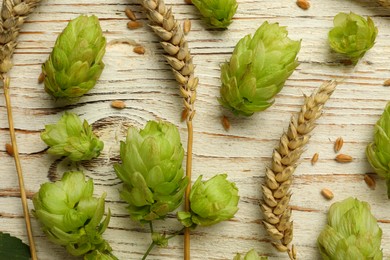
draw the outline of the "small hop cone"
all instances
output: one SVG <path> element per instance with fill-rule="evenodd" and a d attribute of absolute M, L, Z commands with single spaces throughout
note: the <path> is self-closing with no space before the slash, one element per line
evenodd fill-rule
<path fill-rule="evenodd" d="M 375 27 L 374 23 L 370 17 L 367 18 L 367 20 L 361 16 L 351 12 L 350 14 L 342 13 L 337 14 L 334 19 L 334 28 L 330 31 L 328 35 L 328 39 L 330 46 L 335 52 L 347 55 L 355 65 L 359 59 L 363 57 L 366 52 L 373 47 L 378 31 L 377 27 Z"/>
<path fill-rule="evenodd" d="M 130 215 L 132 219 L 144 223 L 157 219 L 163 219 L 170 212 L 176 209 L 183 201 L 183 197 L 188 181 L 184 174 L 182 163 L 184 155 L 184 150 L 181 143 L 179 133 L 176 127 L 172 124 L 165 122 L 159 122 L 149 121 L 143 130 L 138 130 L 134 127 L 130 127 L 125 142 L 121 142 L 120 153 L 122 163 L 114 165 L 117 176 L 123 181 L 123 186 L 121 192 L 121 198 L 127 202 Z"/>
<path fill-rule="evenodd" d="M 117 258 L 111 254 L 112 249 L 102 236 L 108 225 L 110 220 L 110 211 L 108 211 L 107 217 L 103 220 L 105 208 L 105 193 L 99 198 L 92 197 L 94 188 L 92 179 L 86 180 L 83 172 L 65 172 L 61 180 L 54 183 L 45 183 L 33 197 L 34 210 L 33 211 L 34 216 L 41 222 L 43 229 L 49 240 L 57 244 L 65 247 L 69 253 L 75 256 L 84 256 L 84 259 L 105 259 L 109 260 Z"/>
<path fill-rule="evenodd" d="M 287 78 L 290 76 L 298 65 L 296 57 L 300 49 L 300 41 L 294 41 L 288 38 L 288 33 L 285 27 L 280 27 L 277 23 L 271 24 L 264 22 L 256 32 L 254 36 L 248 35 L 241 39 L 236 46 L 229 62 L 224 63 L 221 67 L 221 77 L 222 85 L 220 91 L 221 97 L 218 99 L 221 105 L 233 111 L 233 113 L 249 116 L 256 112 L 265 110 L 273 104 L 275 95 L 281 91 Z"/>
<path fill-rule="evenodd" d="M 349 198 L 339 202 L 334 203 L 330 208 L 328 215 L 328 222 L 325 228 L 320 234 L 317 241 L 320 252 L 323 259 L 336 260 L 342 259 L 347 260 L 365 259 L 380 260 L 384 257 L 381 248 L 382 231 L 375 218 L 371 213 L 369 204 L 353 198 Z"/>
<path fill-rule="evenodd" d="M 217 28 L 227 28 L 232 22 L 231 20 L 236 12 L 238 5 L 236 0 L 192 0 L 192 2 L 197 8 L 203 16 L 208 23 Z"/>
<path fill-rule="evenodd" d="M 206 181 L 202 181 L 202 176 L 198 177 L 191 190 L 189 198 L 190 202 L 190 212 L 178 212 L 177 216 L 179 220 L 184 226 L 194 228 L 198 225 L 203 226 L 210 226 L 232 218 L 238 210 L 237 206 L 239 201 L 238 190 L 235 183 L 229 182 L 226 174 L 219 174 Z"/>
<path fill-rule="evenodd" d="M 259 256 L 257 252 L 253 249 L 252 249 L 244 256 L 240 255 L 242 254 L 238 254 L 232 259 L 235 260 L 268 260 L 268 257 Z"/>
<path fill-rule="evenodd" d="M 82 123 L 79 117 L 75 114 L 66 111 L 58 123 L 54 125 L 45 125 L 45 131 L 41 133 L 41 138 L 46 144 L 50 146 L 48 153 L 59 156 L 66 156 L 73 161 L 80 161 L 89 160 L 100 155 L 100 153 L 104 146 L 104 143 L 98 139 L 92 131 L 92 128 L 86 120 Z"/>
<path fill-rule="evenodd" d="M 386 106 L 386 107 L 381 117 L 377 122 L 374 128 L 374 141 L 367 146 L 366 151 L 366 155 L 369 162 L 377 174 L 386 179 L 387 189 L 388 198 L 390 198 L 390 101 Z"/>
<path fill-rule="evenodd" d="M 82 15 L 71 21 L 57 39 L 53 50 L 48 59 L 42 66 L 42 71 L 45 76 L 44 84 L 46 92 L 56 98 L 73 98 L 80 97 L 94 87 L 104 68 L 104 64 L 102 60 L 105 53 L 106 40 L 102 33 L 98 18 L 95 16 L 86 16 Z"/>

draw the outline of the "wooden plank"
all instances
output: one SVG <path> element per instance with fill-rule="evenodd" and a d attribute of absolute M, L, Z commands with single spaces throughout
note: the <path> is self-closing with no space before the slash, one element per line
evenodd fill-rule
<path fill-rule="evenodd" d="M 287 128 L 290 115 L 298 111 L 303 100 L 302 93 L 309 94 L 325 80 L 338 79 L 341 83 L 327 104 L 297 169 L 292 189 L 294 237 L 300 259 L 320 259 L 315 241 L 326 220 L 326 212 L 332 202 L 353 196 L 370 203 L 383 231 L 383 251 L 386 258 L 390 257 L 390 214 L 384 181 L 378 177 L 376 190 L 370 190 L 363 180 L 364 173 L 373 172 L 364 155 L 366 145 L 373 140 L 373 127 L 389 98 L 390 90 L 381 84 L 390 77 L 389 57 L 390 49 L 389 10 L 370 0 L 342 1 L 336 0 L 312 1 L 312 7 L 307 11 L 300 10 L 292 0 L 239 0 L 239 7 L 233 23 L 226 31 L 210 29 L 202 20 L 195 7 L 185 4 L 183 0 L 167 0 L 178 20 L 191 19 L 193 29 L 187 37 L 196 67 L 196 74 L 200 79 L 196 104 L 194 155 L 194 179 L 201 174 L 207 177 L 224 172 L 229 173 L 229 179 L 235 181 L 240 190 L 240 209 L 234 219 L 209 228 L 199 228 L 191 233 L 192 259 L 232 259 L 236 252 L 245 252 L 252 248 L 267 255 L 272 259 L 288 259 L 285 255 L 274 251 L 261 224 L 261 215 L 258 205 L 265 167 L 269 164 L 273 149 L 283 130 Z M 74 112 L 94 124 L 94 130 L 106 144 L 100 158 L 80 166 L 96 182 L 96 196 L 107 191 L 107 206 L 111 208 L 113 217 L 105 236 L 120 259 L 140 259 L 148 246 L 150 235 L 147 227 L 132 222 L 118 193 L 120 182 L 116 177 L 112 165 L 118 160 L 119 141 L 123 139 L 129 125 L 143 126 L 148 120 L 169 120 L 179 127 L 184 146 L 186 142 L 186 126 L 179 121 L 182 103 L 176 83 L 163 57 L 163 52 L 156 37 L 147 26 L 148 22 L 141 6 L 134 1 L 116 0 L 44 0 L 21 30 L 20 41 L 14 56 L 15 67 L 11 71 L 11 90 L 14 116 L 26 185 L 29 198 L 38 190 L 41 183 L 57 178 L 67 169 L 66 161 L 56 162 L 57 158 L 47 154 L 45 145 L 39 138 L 45 124 L 56 122 L 65 109 Z M 229 58 L 237 41 L 246 34 L 252 33 L 266 20 L 288 26 L 290 38 L 302 40 L 302 48 L 299 55 L 300 65 L 288 81 L 272 107 L 249 118 L 237 117 L 219 106 L 220 64 Z M 47 59 L 57 36 L 69 20 L 83 14 L 95 14 L 99 17 L 108 42 L 105 60 L 106 67 L 96 87 L 75 103 L 54 100 L 44 92 L 43 86 L 37 84 L 41 64 Z M 380 29 L 376 44 L 355 67 L 339 65 L 343 57 L 331 52 L 327 43 L 327 34 L 332 24 L 333 17 L 340 11 L 370 15 Z M 0 210 L 0 231 L 11 233 L 27 242 L 13 160 L 6 154 L 4 146 L 9 140 L 4 100 L 0 99 Z M 49 242 L 41 231 L 38 222 L 32 219 L 39 259 L 73 259 L 64 249 Z M 168 248 L 154 250 L 148 259 L 182 259 L 183 249 L 182 236 L 170 240 Z M 346 140 L 341 152 L 355 157 L 351 164 L 340 164 L 334 161 L 333 143 L 340 135 Z M 144 26 L 136 30 L 127 30 L 124 9 L 130 6 Z M 157 223 L 156 229 L 173 232 L 181 228 L 172 213 L 166 221 Z M 335 200 L 328 202 L 320 194 L 320 189 L 327 187 L 335 193 Z M 128 105 L 123 111 L 110 108 L 110 101 L 122 99 Z M 229 132 L 224 131 L 220 121 L 222 115 L 228 115 L 232 126 Z M 147 49 L 144 55 L 135 54 L 132 50 L 134 44 L 141 44 Z M 309 160 L 316 151 L 320 156 L 316 165 L 312 166 Z"/>

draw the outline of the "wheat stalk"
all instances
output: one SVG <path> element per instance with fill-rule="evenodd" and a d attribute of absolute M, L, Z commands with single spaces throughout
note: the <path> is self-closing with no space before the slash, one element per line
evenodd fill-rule
<path fill-rule="evenodd" d="M 337 84 L 334 80 L 325 83 L 321 86 L 309 97 L 305 96 L 304 103 L 298 115 L 292 115 L 290 123 L 287 132 L 283 133 L 278 146 L 274 151 L 272 157 L 272 167 L 266 169 L 266 174 L 265 181 L 262 186 L 263 200 L 259 203 L 264 216 L 263 223 L 268 233 L 274 241 L 272 244 L 278 251 L 285 252 L 289 254 L 290 259 L 296 259 L 296 253 L 294 245 L 290 246 L 293 238 L 293 221 L 290 220 L 291 214 L 291 209 L 289 206 L 291 195 L 290 187 L 292 182 L 292 175 L 297 166 L 297 163 L 304 149 L 304 145 L 309 141 L 309 134 L 315 127 L 315 122 L 321 115 L 323 106 L 333 93 Z"/>
<path fill-rule="evenodd" d="M 189 196 L 191 188 L 192 158 L 193 130 L 192 120 L 195 114 L 194 103 L 196 99 L 196 90 L 198 83 L 198 78 L 194 76 L 194 66 L 192 61 L 192 57 L 188 48 L 188 44 L 184 36 L 184 33 L 178 21 L 174 17 L 171 9 L 166 7 L 163 0 L 142 0 L 142 6 L 146 9 L 148 18 L 152 23 L 151 27 L 156 34 L 160 37 L 162 46 L 168 55 L 164 56 L 171 67 L 176 80 L 180 86 L 180 92 L 184 102 L 184 109 L 183 114 L 186 120 L 188 136 L 187 145 L 186 177 L 190 180 L 185 193 L 185 210 L 188 211 L 190 210 Z M 186 227 L 184 234 L 184 260 L 190 260 L 190 230 Z"/>
<path fill-rule="evenodd" d="M 32 260 L 36 260 L 37 258 L 35 245 L 31 225 L 28 206 L 20 160 L 17 145 L 12 114 L 12 109 L 9 90 L 10 80 L 7 74 L 12 67 L 12 63 L 11 59 L 17 44 L 17 39 L 20 29 L 28 15 L 29 15 L 40 1 L 41 0 L 3 0 L 0 19 L 0 77 L 3 82 L 4 93 L 6 104 L 12 147 L 13 147 L 15 164 L 17 172 L 24 215 L 30 248 L 30 252 Z"/>

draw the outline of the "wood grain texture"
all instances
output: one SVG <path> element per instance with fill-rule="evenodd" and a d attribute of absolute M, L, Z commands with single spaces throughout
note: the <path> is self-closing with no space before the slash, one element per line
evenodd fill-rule
<path fill-rule="evenodd" d="M 390 76 L 390 9 L 385 9 L 376 2 L 368 0 L 341 0 L 311 1 L 311 9 L 304 11 L 297 7 L 294 0 L 238 0 L 239 6 L 233 24 L 225 31 L 210 29 L 201 19 L 195 7 L 185 4 L 183 0 L 167 0 L 178 20 L 191 19 L 193 29 L 187 36 L 196 67 L 195 73 L 200 79 L 194 124 L 194 181 L 199 174 L 210 177 L 217 173 L 227 172 L 230 180 L 237 182 L 240 192 L 240 209 L 234 219 L 210 228 L 199 228 L 191 233 L 191 259 L 232 259 L 236 252 L 245 252 L 252 248 L 267 255 L 272 259 L 286 259 L 285 255 L 273 250 L 262 224 L 258 202 L 261 196 L 260 185 L 274 148 L 283 130 L 287 128 L 291 113 L 297 112 L 303 101 L 302 94 L 309 94 L 325 80 L 338 79 L 341 83 L 326 106 L 294 176 L 292 201 L 294 225 L 294 243 L 297 247 L 299 259 L 320 259 L 315 240 L 325 224 L 327 210 L 333 202 L 352 196 L 369 202 L 383 230 L 383 251 L 386 258 L 390 257 L 390 209 L 384 181 L 376 176 L 377 188 L 371 191 L 364 181 L 364 174 L 372 171 L 365 157 L 365 146 L 373 139 L 373 128 L 390 96 L 390 88 L 381 86 Z M 104 151 L 99 158 L 79 166 L 95 181 L 97 196 L 107 191 L 107 205 L 114 214 L 105 236 L 120 259 L 140 259 L 148 246 L 150 235 L 147 227 L 132 222 L 117 192 L 121 185 L 111 166 L 119 160 L 119 141 L 123 139 L 129 125 L 142 126 L 149 120 L 167 120 L 179 126 L 184 146 L 186 141 L 186 126 L 179 121 L 182 104 L 177 85 L 163 57 L 157 38 L 147 26 L 134 30 L 127 30 L 124 9 L 129 6 L 144 25 L 148 23 L 142 8 L 135 0 L 44 0 L 21 30 L 20 41 L 14 56 L 15 67 L 11 71 L 11 90 L 15 123 L 28 197 L 38 190 L 41 183 L 58 178 L 67 169 L 67 163 L 47 154 L 45 145 L 39 136 L 45 124 L 55 123 L 65 110 L 73 111 L 94 125 L 94 130 L 105 143 Z M 235 117 L 218 105 L 220 63 L 229 58 L 237 41 L 246 34 L 252 33 L 266 20 L 287 26 L 292 39 L 302 39 L 302 48 L 299 54 L 300 65 L 287 82 L 272 108 L 248 118 Z M 68 21 L 82 14 L 97 14 L 108 41 L 107 52 L 104 59 L 106 67 L 96 87 L 75 103 L 53 100 L 37 82 L 41 65 L 47 58 L 58 34 L 66 25 Z M 371 16 L 379 29 L 376 45 L 364 57 L 355 68 L 341 65 L 343 57 L 330 52 L 327 42 L 327 33 L 332 25 L 332 19 L 340 11 L 357 13 Z M 27 241 L 13 159 L 6 154 L 5 145 L 9 141 L 4 100 L 0 100 L 0 231 L 9 233 Z M 48 242 L 35 219 L 32 219 L 39 259 L 73 259 L 60 247 Z M 182 236 L 171 239 L 168 248 L 153 250 L 149 259 L 182 259 L 183 245 Z M 353 156 L 353 162 L 348 164 L 334 162 L 333 142 L 340 136 L 345 140 L 341 152 Z M 181 228 L 172 213 L 165 222 L 156 223 L 156 229 L 172 232 Z M 336 196 L 331 202 L 326 200 L 320 195 L 321 188 L 330 188 Z M 127 103 L 124 110 L 111 109 L 110 102 L 119 99 Z M 222 115 L 228 116 L 231 124 L 230 132 L 226 132 L 221 124 Z M 144 45 L 146 51 L 144 55 L 133 53 L 134 44 Z M 316 151 L 320 154 L 318 162 L 312 167 L 310 160 Z"/>

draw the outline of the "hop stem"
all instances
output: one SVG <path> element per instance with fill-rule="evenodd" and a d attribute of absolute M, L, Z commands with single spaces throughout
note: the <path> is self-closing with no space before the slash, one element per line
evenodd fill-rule
<path fill-rule="evenodd" d="M 143 260 L 145 260 L 156 244 L 153 240 L 152 242 L 145 253 L 142 259 Z"/>
<path fill-rule="evenodd" d="M 32 260 L 37 260 L 37 256 L 36 251 L 34 240 L 32 232 L 31 222 L 29 212 L 26 193 L 24 185 L 24 181 L 22 171 L 16 139 L 15 131 L 13 122 L 12 109 L 9 90 L 10 84 L 10 79 L 6 75 L 2 75 L 3 81 L 4 94 L 5 98 L 8 119 L 10 136 L 11 136 L 11 141 L 13 149 L 14 157 L 18 178 L 20 190 L 21 199 L 23 208 L 24 216 L 27 232 L 30 248 L 30 252 Z"/>

